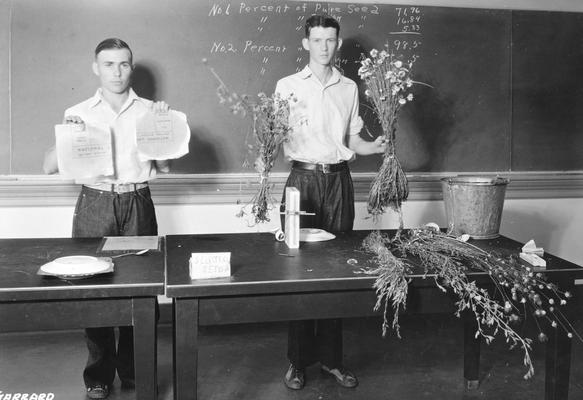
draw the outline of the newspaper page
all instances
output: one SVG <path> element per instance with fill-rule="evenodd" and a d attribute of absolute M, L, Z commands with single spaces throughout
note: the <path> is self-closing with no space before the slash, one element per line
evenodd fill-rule
<path fill-rule="evenodd" d="M 55 126 L 57 161 L 60 174 L 67 179 L 89 179 L 101 176 L 109 176 L 114 175 L 111 132 L 107 124 L 59 124 Z"/>
<path fill-rule="evenodd" d="M 138 153 L 141 160 L 165 160 L 178 158 L 188 153 L 189 149 L 190 131 L 185 114 L 173 110 L 166 112 L 148 112 L 136 122 L 136 141 Z"/>

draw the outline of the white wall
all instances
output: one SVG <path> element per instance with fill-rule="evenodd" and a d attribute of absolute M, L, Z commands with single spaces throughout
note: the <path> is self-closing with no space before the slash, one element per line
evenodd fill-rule
<path fill-rule="evenodd" d="M 583 266 L 583 249 L 579 238 L 583 236 L 583 198 L 568 199 L 507 199 L 505 203 L 501 227 L 502 234 L 523 242 L 533 239 L 548 252 Z M 252 227 L 248 226 L 246 221 L 235 216 L 239 209 L 238 205 L 212 204 L 162 204 L 157 206 L 157 213 L 160 235 L 177 234 L 246 232 L 266 231 L 279 227 L 277 215 L 274 215 L 270 223 Z M 0 207 L 0 238 L 28 237 L 69 237 L 71 233 L 73 206 L 28 207 Z M 442 201 L 409 201 L 404 204 L 404 219 L 406 227 L 414 227 L 430 222 L 435 222 L 441 226 L 446 226 L 445 212 Z M 365 203 L 356 203 L 355 229 L 369 229 L 394 228 L 398 227 L 398 220 L 395 214 L 390 212 L 383 216 L 382 220 L 376 222 L 367 217 Z"/>

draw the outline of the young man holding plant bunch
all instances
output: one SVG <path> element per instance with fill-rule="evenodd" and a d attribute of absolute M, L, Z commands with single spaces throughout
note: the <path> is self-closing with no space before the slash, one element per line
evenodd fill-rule
<path fill-rule="evenodd" d="M 135 140 L 136 120 L 148 112 L 168 112 L 169 106 L 164 102 L 154 102 L 137 96 L 131 87 L 131 78 L 134 68 L 131 50 L 126 42 L 112 37 L 99 43 L 94 52 L 93 71 L 100 81 L 100 87 L 94 96 L 66 110 L 63 124 L 81 124 L 104 123 L 109 125 L 114 143 L 114 175 L 98 177 L 83 185 L 78 198 L 73 219 L 73 237 L 87 237 L 157 235 L 157 223 L 154 206 L 147 181 L 154 178 L 157 171 L 168 172 L 168 161 L 141 160 L 138 156 Z M 117 370 L 123 388 L 134 388 L 134 365 L 133 326 L 119 327 L 118 345 L 116 350 L 114 327 L 88 328 L 84 331 L 89 354 L 83 374 L 88 399 L 107 399 Z M 45 156 L 44 171 L 50 174 L 59 172 L 56 151 L 53 147 Z M 180 112 L 181 117 L 186 121 L 186 116 Z"/>
<path fill-rule="evenodd" d="M 293 94 L 294 101 L 290 102 L 290 125 L 292 129 L 288 141 L 283 144 L 285 156 L 292 162 L 292 168 L 285 187 L 296 187 L 300 193 L 300 210 L 316 214 L 301 217 L 301 227 L 319 228 L 332 232 L 352 230 L 354 217 L 354 200 L 353 187 L 348 164 L 357 154 L 364 155 L 384 153 L 385 145 L 381 137 L 371 142 L 363 140 L 359 135 L 364 123 L 359 115 L 358 89 L 355 82 L 345 77 L 333 66 L 335 55 L 343 42 L 339 37 L 340 24 L 333 18 L 328 16 L 314 15 L 305 22 L 305 36 L 301 44 L 309 53 L 309 64 L 301 71 L 278 81 L 276 91 L 284 99 Z M 342 361 L 342 319 L 327 319 L 329 320 L 290 321 L 288 341 L 288 355 L 290 365 L 285 375 L 284 381 L 287 387 L 295 390 L 302 389 L 305 384 L 305 367 L 320 361 L 322 371 L 331 375 L 342 387 L 351 388 L 358 386 L 357 376 L 344 368 Z M 285 189 L 282 203 L 285 204 Z"/>

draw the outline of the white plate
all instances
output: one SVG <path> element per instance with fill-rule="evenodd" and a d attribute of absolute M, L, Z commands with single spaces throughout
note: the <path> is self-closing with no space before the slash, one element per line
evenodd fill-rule
<path fill-rule="evenodd" d="M 300 228 L 300 241 L 309 242 L 325 241 L 333 239 L 337 236 L 324 230 L 315 228 Z"/>
<path fill-rule="evenodd" d="M 110 259 L 106 259 L 89 256 L 68 256 L 64 257 L 58 258 L 44 265 L 40 268 L 42 272 L 53 275 L 73 277 L 78 276 L 86 276 L 101 273 L 111 268 L 112 264 Z"/>

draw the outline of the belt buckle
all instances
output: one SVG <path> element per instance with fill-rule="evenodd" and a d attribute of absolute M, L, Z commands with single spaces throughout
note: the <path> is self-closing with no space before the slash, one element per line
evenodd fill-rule
<path fill-rule="evenodd" d="M 330 164 L 326 164 L 322 163 L 323 164 L 320 164 L 322 172 L 325 174 L 330 173 L 331 171 Z"/>
<path fill-rule="evenodd" d="M 130 186 L 132 184 L 126 184 L 123 183 L 119 184 L 114 184 L 114 191 L 117 193 L 126 193 L 130 191 L 131 191 Z"/>

